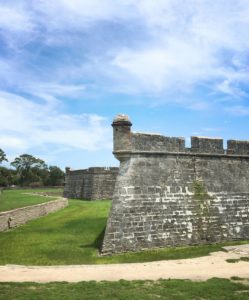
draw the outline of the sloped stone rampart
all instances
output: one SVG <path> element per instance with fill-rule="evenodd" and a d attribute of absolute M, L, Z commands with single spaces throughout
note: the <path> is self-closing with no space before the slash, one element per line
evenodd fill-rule
<path fill-rule="evenodd" d="M 29 221 L 59 210 L 64 208 L 68 206 L 68 200 L 63 198 L 60 199 L 51 201 L 48 202 L 35 205 L 19 208 L 13 210 L 2 212 L 0 212 L 0 232 L 9 230 L 10 229 L 17 227 Z"/>
<path fill-rule="evenodd" d="M 184 139 L 136 133 L 129 132 L 130 125 L 121 131 L 116 129 L 115 120 L 113 124 L 114 132 L 114 154 L 120 161 L 120 169 L 114 193 L 112 206 L 107 225 L 102 248 L 102 253 L 107 254 L 145 249 L 157 247 L 164 247 L 222 242 L 249 238 L 249 170 L 248 141 L 228 141 L 228 148 L 223 150 L 223 140 L 219 138 L 192 137 L 192 143 L 191 148 L 186 148 Z M 125 131 L 126 137 L 130 136 L 131 142 L 128 149 L 115 148 L 117 133 L 120 141 Z"/>

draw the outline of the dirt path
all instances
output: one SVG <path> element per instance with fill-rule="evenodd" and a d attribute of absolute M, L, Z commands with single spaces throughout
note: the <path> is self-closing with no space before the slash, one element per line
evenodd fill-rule
<path fill-rule="evenodd" d="M 249 245 L 226 247 L 229 252 L 215 252 L 208 256 L 198 258 L 190 259 L 175 260 L 144 263 L 118 264 L 100 265 L 84 265 L 62 266 L 22 266 L 12 265 L 0 266 L 0 282 L 6 282 L 10 281 L 15 282 L 23 282 L 27 281 L 40 282 L 63 281 L 71 282 L 88 281 L 92 280 L 101 281 L 101 280 L 116 281 L 121 279 L 132 280 L 152 280 L 174 278 L 180 279 L 205 280 L 213 277 L 228 278 L 235 276 L 243 278 L 249 278 L 249 262 L 241 261 L 234 263 L 229 263 L 225 261 L 230 258 L 239 258 L 243 256 L 249 256 Z"/>

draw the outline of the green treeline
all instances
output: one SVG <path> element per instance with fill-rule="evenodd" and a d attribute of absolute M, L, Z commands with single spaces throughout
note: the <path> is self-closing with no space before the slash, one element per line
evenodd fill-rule
<path fill-rule="evenodd" d="M 0 187 L 6 187 L 15 185 L 20 186 L 38 187 L 45 186 L 62 186 L 64 183 L 64 178 L 65 174 L 59 167 L 55 166 L 48 166 L 43 160 L 28 154 L 23 154 L 15 158 L 10 164 L 11 167 L 9 168 L 1 166 L 2 162 L 8 161 L 5 153 L 1 148 L 0 150 Z"/>

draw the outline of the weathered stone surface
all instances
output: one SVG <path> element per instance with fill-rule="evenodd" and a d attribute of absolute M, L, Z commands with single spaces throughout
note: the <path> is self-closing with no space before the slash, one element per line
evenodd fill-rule
<path fill-rule="evenodd" d="M 119 174 L 115 188 L 112 206 L 108 221 L 101 253 L 107 254 L 130 251 L 135 251 L 148 248 L 199 244 L 244 239 L 249 239 L 249 157 L 245 149 L 247 143 L 236 143 L 236 150 L 234 155 L 224 152 L 222 139 L 192 138 L 192 145 L 190 149 L 184 147 L 185 141 L 181 138 L 171 138 L 155 135 L 134 134 L 130 131 L 131 141 L 130 151 L 123 151 L 118 146 L 114 151 L 115 156 L 121 161 Z M 122 140 L 122 131 L 116 131 L 114 126 L 114 140 Z"/>
<path fill-rule="evenodd" d="M 131 136 L 132 146 L 132 150 L 137 151 L 135 150 L 152 151 L 167 151 L 180 152 L 185 151 L 185 142 L 184 138 L 172 137 L 167 137 L 159 135 L 144 133 L 133 133 Z"/>
<path fill-rule="evenodd" d="M 249 155 L 249 141 L 244 141 L 232 140 L 228 140 L 227 143 L 227 153 L 230 154 L 248 155 Z"/>
<path fill-rule="evenodd" d="M 68 204 L 68 200 L 63 198 L 57 200 L 51 201 L 44 203 L 39 204 L 25 207 L 16 209 L 10 211 L 0 212 L 0 232 L 8 230 L 19 226 L 33 219 L 35 219 L 48 214 L 64 208 L 69 205 Z"/>
<path fill-rule="evenodd" d="M 113 167 L 107 168 L 96 167 L 88 169 L 71 171 L 68 167 L 66 170 L 66 179 L 64 191 L 64 197 L 71 198 L 89 200 L 95 200 L 112 199 L 115 184 L 119 169 L 120 168 Z"/>
<path fill-rule="evenodd" d="M 223 139 L 219 138 L 215 138 L 201 137 L 193 136 L 195 137 L 191 137 L 191 150 L 192 152 L 207 153 L 217 153 L 224 154 L 223 143 Z"/>

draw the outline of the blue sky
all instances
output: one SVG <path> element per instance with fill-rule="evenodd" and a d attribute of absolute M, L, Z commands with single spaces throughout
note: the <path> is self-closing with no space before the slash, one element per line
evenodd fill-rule
<path fill-rule="evenodd" d="M 69 166 L 75 169 L 93 166 L 114 166 L 119 164 L 112 155 L 112 129 L 110 125 L 115 114 L 124 113 L 129 115 L 133 123 L 133 131 L 157 132 L 165 135 L 186 137 L 187 144 L 191 135 L 196 135 L 249 140 L 249 105 L 248 101 L 249 85 L 249 0 L 202 0 L 93 0 L 89 1 L 83 0 L 0 0 L 0 146 L 6 153 L 10 161 L 20 154 L 28 153 L 43 159 L 50 165 Z"/>

